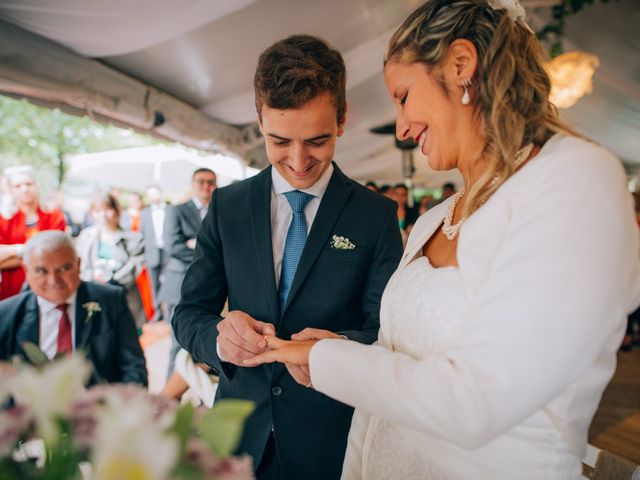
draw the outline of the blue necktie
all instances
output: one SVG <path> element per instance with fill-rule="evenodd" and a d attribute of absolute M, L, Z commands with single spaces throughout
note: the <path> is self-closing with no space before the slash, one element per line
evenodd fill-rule
<path fill-rule="evenodd" d="M 307 225 L 304 210 L 306 205 L 314 196 L 297 190 L 284 193 L 292 209 L 292 218 L 286 238 L 283 256 L 279 288 L 279 297 L 281 313 L 284 309 L 287 299 L 295 274 L 307 237 Z"/>

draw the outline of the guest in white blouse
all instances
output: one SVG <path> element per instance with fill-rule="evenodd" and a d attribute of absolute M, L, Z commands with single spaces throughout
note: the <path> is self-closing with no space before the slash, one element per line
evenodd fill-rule
<path fill-rule="evenodd" d="M 247 361 L 249 365 L 277 361 L 309 368 L 312 388 L 356 408 L 342 477 L 346 479 L 580 479 L 581 459 L 586 447 L 588 428 L 604 390 L 616 367 L 616 353 L 624 333 L 626 316 L 640 301 L 638 233 L 621 163 L 608 152 L 577 135 L 559 120 L 555 107 L 549 102 L 550 80 L 544 68 L 545 57 L 517 2 L 505 6 L 483 0 L 430 1 L 417 9 L 392 36 L 386 57 L 384 77 L 397 108 L 397 136 L 401 141 L 412 137 L 435 170 L 459 169 L 465 184 L 456 195 L 424 214 L 415 225 L 399 267 L 386 288 L 381 305 L 380 341 L 373 347 L 339 339 L 306 340 L 289 342 L 268 336 L 272 350 Z"/>

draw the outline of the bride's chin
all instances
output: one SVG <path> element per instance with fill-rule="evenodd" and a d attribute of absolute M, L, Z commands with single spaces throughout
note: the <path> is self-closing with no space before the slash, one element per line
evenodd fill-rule
<path fill-rule="evenodd" d="M 428 156 L 427 159 L 427 163 L 428 165 L 432 170 L 439 171 L 443 169 L 442 167 L 437 160 L 437 159 L 432 156 Z"/>

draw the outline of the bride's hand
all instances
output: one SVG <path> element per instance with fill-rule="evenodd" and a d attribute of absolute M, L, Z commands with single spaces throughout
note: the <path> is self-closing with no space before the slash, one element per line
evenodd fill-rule
<path fill-rule="evenodd" d="M 318 340 L 289 341 L 283 340 L 271 335 L 264 335 L 270 350 L 243 361 L 246 366 L 256 366 L 268 363 L 279 362 L 297 366 L 308 367 L 310 350 Z"/>
<path fill-rule="evenodd" d="M 311 381 L 308 366 L 302 366 L 294 365 L 290 363 L 285 363 L 287 370 L 294 380 L 301 385 L 307 387 L 311 387 Z"/>

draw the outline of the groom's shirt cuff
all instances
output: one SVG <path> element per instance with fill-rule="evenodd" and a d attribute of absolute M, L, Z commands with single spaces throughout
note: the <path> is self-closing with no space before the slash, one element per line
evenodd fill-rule
<path fill-rule="evenodd" d="M 225 362 L 225 361 L 221 354 L 219 345 L 216 341 L 216 353 L 220 361 L 221 362 Z"/>

